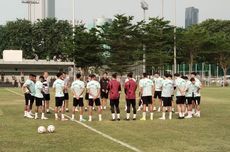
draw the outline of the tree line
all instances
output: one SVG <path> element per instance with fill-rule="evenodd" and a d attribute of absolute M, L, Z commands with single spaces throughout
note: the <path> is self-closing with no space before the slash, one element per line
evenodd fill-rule
<path fill-rule="evenodd" d="M 54 19 L 48 19 L 39 20 L 33 24 L 29 21 L 20 19 L 8 22 L 4 25 L 0 25 L 0 54 L 2 58 L 2 51 L 6 49 L 18 49 L 23 50 L 23 57 L 27 59 L 33 59 L 35 55 L 40 59 L 45 59 L 49 60 L 56 56 L 61 56 L 64 61 L 70 60 L 75 62 L 76 66 L 86 69 L 92 66 L 96 68 L 102 67 L 109 71 L 124 73 L 129 69 L 138 65 L 142 64 L 143 52 L 146 54 L 146 68 L 149 72 L 153 66 L 155 70 L 161 70 L 164 65 L 169 64 L 173 64 L 174 26 L 170 25 L 170 21 L 165 20 L 161 18 L 150 18 L 146 21 L 134 23 L 134 17 L 123 15 L 116 15 L 113 20 L 109 23 L 89 29 L 83 24 L 78 24 L 73 29 L 71 24 L 67 21 Z M 177 63 L 183 63 L 190 65 L 191 72 L 193 64 L 203 62 L 210 63 L 215 63 L 221 67 L 225 76 L 230 66 L 230 20 L 219 20 L 209 19 L 197 25 L 191 26 L 185 29 L 177 27 L 176 37 L 177 51 Z"/>

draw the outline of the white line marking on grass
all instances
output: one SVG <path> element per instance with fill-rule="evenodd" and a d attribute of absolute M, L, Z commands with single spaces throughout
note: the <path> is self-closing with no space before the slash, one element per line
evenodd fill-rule
<path fill-rule="evenodd" d="M 23 95 L 19 93 L 9 89 L 4 89 L 6 90 L 17 95 L 22 96 L 23 96 Z"/>
<path fill-rule="evenodd" d="M 126 143 L 116 139 L 104 133 L 102 133 L 102 132 L 95 129 L 90 126 L 88 126 L 88 125 L 76 120 L 73 120 L 73 122 L 75 122 L 94 132 L 110 140 L 123 146 L 136 152 L 142 152 L 142 151 Z M 16 94 L 20 96 L 24 96 L 23 95 L 19 93 L 9 89 L 5 89 L 12 93 Z M 66 117 L 70 119 L 71 119 L 71 117 L 65 114 Z M 55 109 L 51 108 L 49 108 L 53 110 Z"/>

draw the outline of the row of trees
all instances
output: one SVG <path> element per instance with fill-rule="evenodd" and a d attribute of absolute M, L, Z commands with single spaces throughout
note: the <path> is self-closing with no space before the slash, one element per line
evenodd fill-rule
<path fill-rule="evenodd" d="M 24 58 L 30 59 L 34 58 L 35 54 L 41 59 L 51 59 L 55 56 L 62 56 L 63 60 L 70 60 L 75 62 L 77 66 L 86 69 L 92 66 L 97 68 L 102 66 L 108 70 L 115 71 L 121 73 L 126 72 L 128 68 L 141 64 L 143 56 L 143 48 L 146 55 L 146 66 L 148 72 L 153 67 L 157 70 L 161 69 L 166 64 L 173 64 L 174 29 L 170 22 L 160 18 L 150 18 L 147 22 L 142 21 L 135 24 L 132 16 L 116 15 L 111 23 L 107 23 L 102 26 L 96 27 L 89 30 L 82 24 L 75 26 L 74 31 L 67 21 L 52 19 L 39 20 L 33 24 L 26 20 L 20 20 L 8 22 L 5 26 L 0 26 L 0 51 L 7 49 L 22 49 Z M 192 69 L 192 65 L 197 62 L 216 63 L 223 69 L 225 76 L 230 66 L 230 21 L 226 20 L 215 20 L 211 19 L 185 29 L 183 28 L 177 28 L 177 57 L 178 63 L 190 63 L 190 72 Z"/>

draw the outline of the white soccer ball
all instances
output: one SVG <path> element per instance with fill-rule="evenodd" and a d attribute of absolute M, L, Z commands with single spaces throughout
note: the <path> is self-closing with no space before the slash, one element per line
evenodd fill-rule
<path fill-rule="evenodd" d="M 47 131 L 50 133 L 53 133 L 55 130 L 55 126 L 54 125 L 50 125 L 47 127 Z"/>
<path fill-rule="evenodd" d="M 39 126 L 38 129 L 38 133 L 40 133 L 41 134 L 46 132 L 46 128 L 43 126 Z"/>

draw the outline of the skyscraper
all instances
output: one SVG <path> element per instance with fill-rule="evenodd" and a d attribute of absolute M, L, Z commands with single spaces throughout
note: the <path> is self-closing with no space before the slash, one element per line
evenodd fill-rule
<path fill-rule="evenodd" d="M 55 18 L 55 0 L 46 0 L 46 18 Z"/>
<path fill-rule="evenodd" d="M 198 9 L 194 7 L 188 7 L 190 8 L 186 8 L 185 17 L 185 28 L 189 27 L 190 26 L 198 23 L 199 17 L 199 9 Z"/>
<path fill-rule="evenodd" d="M 29 7 L 31 7 L 30 11 L 31 15 L 31 21 L 34 22 L 39 19 L 50 18 L 55 18 L 55 0 L 37 0 L 38 2 L 38 4 L 32 4 L 30 5 L 29 3 Z"/>

